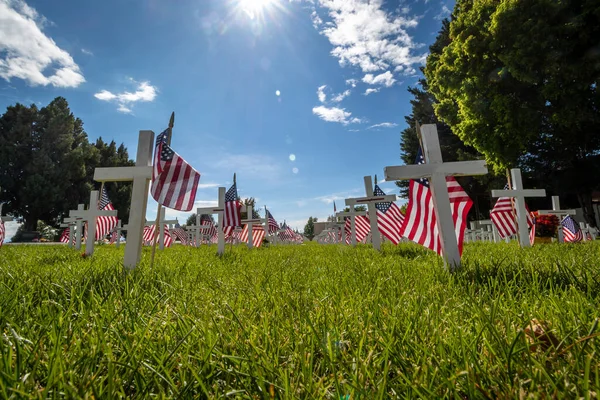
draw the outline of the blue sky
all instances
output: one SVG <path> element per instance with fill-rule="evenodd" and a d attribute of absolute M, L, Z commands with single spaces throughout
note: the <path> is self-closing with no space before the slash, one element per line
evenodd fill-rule
<path fill-rule="evenodd" d="M 75 115 L 83 120 L 89 138 L 124 142 L 133 158 L 139 130 L 151 129 L 157 134 L 167 126 L 171 110 L 176 113 L 172 147 L 202 174 L 197 199 L 198 207 L 216 202 L 217 186 L 229 186 L 236 171 L 240 197 L 256 197 L 260 206 L 267 205 L 277 219 L 301 229 L 310 215 L 324 219 L 332 213 L 332 200 L 341 208 L 344 198 L 364 195 L 363 176 L 376 174 L 382 179 L 384 166 L 399 164 L 399 131 L 405 126 L 404 116 L 411 111 L 407 87 L 417 82 L 417 75 L 444 17 L 448 15 L 454 2 L 431 0 L 404 1 L 358 0 L 145 0 L 65 1 L 0 0 L 0 108 L 16 103 L 45 105 L 56 96 L 66 97 Z M 147 219 L 155 218 L 157 204 L 150 202 Z M 382 183 L 384 192 L 398 193 L 393 183 Z M 185 219 L 187 214 L 168 209 L 167 216 Z"/>

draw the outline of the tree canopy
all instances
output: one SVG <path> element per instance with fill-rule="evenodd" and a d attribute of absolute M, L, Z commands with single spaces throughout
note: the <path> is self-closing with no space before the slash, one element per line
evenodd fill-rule
<path fill-rule="evenodd" d="M 99 188 L 99 184 L 95 185 L 92 179 L 95 167 L 131 165 L 126 148 L 122 145 L 117 148 L 114 142 L 105 144 L 100 138 L 94 146 L 90 144 L 81 120 L 72 114 L 66 99 L 58 97 L 40 110 L 36 105 L 26 106 L 18 103 L 9 107 L 0 117 L 0 200 L 5 203 L 5 210 L 14 216 L 24 218 L 24 230 L 35 230 L 40 220 L 55 226 L 65 216 L 80 203 L 88 203 L 89 193 L 94 187 Z M 126 218 L 128 214 L 129 195 L 128 184 L 107 184 L 109 196 L 121 218 Z"/>

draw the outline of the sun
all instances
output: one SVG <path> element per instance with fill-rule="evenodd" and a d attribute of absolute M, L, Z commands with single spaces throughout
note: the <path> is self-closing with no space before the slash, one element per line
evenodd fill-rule
<path fill-rule="evenodd" d="M 278 4 L 280 0 L 237 0 L 237 7 L 248 15 L 252 19 L 263 16 L 273 10 Z"/>

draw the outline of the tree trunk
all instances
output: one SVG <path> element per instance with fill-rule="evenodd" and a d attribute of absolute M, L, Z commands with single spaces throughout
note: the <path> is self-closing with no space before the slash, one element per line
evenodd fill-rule
<path fill-rule="evenodd" d="M 39 219 L 36 217 L 30 217 L 26 219 L 24 223 L 24 230 L 27 231 L 36 231 Z"/>
<path fill-rule="evenodd" d="M 592 205 L 592 193 L 578 193 L 577 196 L 581 207 L 583 211 L 585 221 L 592 226 L 596 227 L 596 222 L 595 213 L 594 209 Z"/>

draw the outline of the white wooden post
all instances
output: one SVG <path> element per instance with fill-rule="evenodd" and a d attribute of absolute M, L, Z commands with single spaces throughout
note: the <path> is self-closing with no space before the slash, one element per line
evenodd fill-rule
<path fill-rule="evenodd" d="M 101 182 L 122 181 L 133 181 L 133 185 L 130 210 L 130 214 L 128 223 L 129 227 L 124 259 L 124 265 L 126 269 L 134 269 L 140 261 L 141 256 L 143 232 L 149 191 L 149 182 L 152 177 L 152 157 L 154 146 L 154 131 L 140 131 L 139 135 L 136 159 L 136 165 L 132 167 L 96 168 L 94 175 L 94 180 Z"/>
<path fill-rule="evenodd" d="M 76 223 L 79 220 L 76 218 L 64 218 L 63 220 L 63 224 L 59 225 L 62 227 L 70 228 L 69 229 L 68 246 L 69 248 L 73 248 L 74 244 L 73 243 L 73 237 L 75 233 L 74 230 Z"/>
<path fill-rule="evenodd" d="M 94 249 L 96 229 L 97 221 L 97 217 L 102 216 L 117 216 L 117 210 L 98 210 L 98 203 L 99 191 L 90 191 L 90 204 L 88 210 L 84 211 L 79 210 L 77 211 L 70 211 L 70 216 L 74 217 L 78 217 L 86 221 L 88 226 L 87 233 L 86 247 L 85 254 L 89 256 L 93 254 Z"/>
<path fill-rule="evenodd" d="M 385 181 L 428 178 L 436 216 L 438 230 L 444 258 L 450 269 L 454 270 L 460 267 L 460 254 L 454 224 L 446 179 L 447 176 L 470 176 L 487 174 L 487 168 L 484 160 L 456 162 L 443 162 L 436 125 L 430 124 L 421 126 L 423 153 L 426 164 L 399 166 L 385 168 Z"/>
<path fill-rule="evenodd" d="M 253 207 L 254 206 L 250 205 L 246 207 L 247 213 L 247 219 L 243 220 L 242 219 L 240 223 L 248 225 L 247 229 L 248 231 L 248 240 L 247 247 L 250 249 L 254 248 L 253 247 L 253 226 L 256 225 L 262 224 L 262 219 L 256 219 L 252 218 L 253 214 Z"/>
<path fill-rule="evenodd" d="M 557 230 L 558 232 L 558 239 L 559 243 L 564 243 L 564 235 L 562 227 L 560 223 L 567 215 L 575 215 L 576 211 L 572 209 L 561 210 L 560 205 L 560 201 L 559 196 L 552 196 L 552 210 L 540 210 L 538 211 L 540 215 L 556 215 L 559 219 L 559 226 Z"/>
<path fill-rule="evenodd" d="M 75 226 L 76 230 L 75 235 L 75 247 L 76 251 L 81 249 L 83 230 L 83 219 L 79 217 L 75 218 L 70 218 L 70 220 L 75 220 Z M 85 208 L 84 204 L 78 204 L 77 210 L 70 210 L 68 215 L 72 216 L 72 212 L 73 213 L 85 212 Z"/>
<path fill-rule="evenodd" d="M 159 241 L 158 246 L 159 250 L 164 250 L 165 235 L 165 231 L 164 229 L 165 225 L 168 225 L 169 229 L 171 229 L 172 225 L 178 222 L 176 221 L 178 220 L 168 220 L 166 219 L 165 210 L 163 206 L 159 206 L 161 207 L 161 220 L 159 223 Z"/>
<path fill-rule="evenodd" d="M 346 199 L 346 205 L 349 205 L 349 212 L 340 212 L 336 213 L 336 216 L 341 218 L 346 217 L 350 217 L 351 229 L 351 242 L 352 246 L 356 246 L 357 242 L 356 235 L 356 225 L 355 216 L 366 216 L 368 212 L 362 211 L 358 211 L 354 208 L 355 204 L 353 201 L 354 199 Z M 344 240 L 344 233 L 342 236 L 342 240 Z M 350 200 L 350 204 L 348 204 L 348 200 Z"/>
<path fill-rule="evenodd" d="M 372 179 L 371 176 L 365 176 L 364 179 L 365 190 L 367 197 L 348 199 L 345 200 L 345 205 L 350 206 L 350 202 L 357 204 L 366 204 L 368 207 L 368 214 L 370 222 L 372 242 L 373 246 L 376 250 L 380 250 L 381 246 L 381 236 L 378 229 L 377 220 L 377 211 L 376 204 L 384 202 L 392 202 L 396 200 L 396 195 L 374 196 Z"/>
<path fill-rule="evenodd" d="M 527 222 L 527 209 L 525 203 L 525 197 L 545 197 L 546 193 L 545 189 L 524 189 L 520 169 L 511 169 L 512 184 L 514 189 L 512 190 L 492 190 L 492 197 L 509 197 L 515 199 L 515 206 L 517 217 L 517 222 L 519 235 L 519 239 L 521 247 L 531 247 Z"/>
<path fill-rule="evenodd" d="M 115 244 L 116 248 L 119 248 L 120 246 L 120 241 L 122 229 L 122 221 L 120 220 L 119 219 L 116 226 L 114 229 L 117 235 L 116 236 Z"/>
<path fill-rule="evenodd" d="M 224 213 L 225 207 L 225 201 L 226 187 L 218 187 L 218 206 L 216 207 L 197 208 L 196 215 L 207 214 L 218 214 L 218 225 L 217 229 L 218 239 L 218 254 L 222 255 L 224 253 L 225 245 L 223 226 Z"/>

